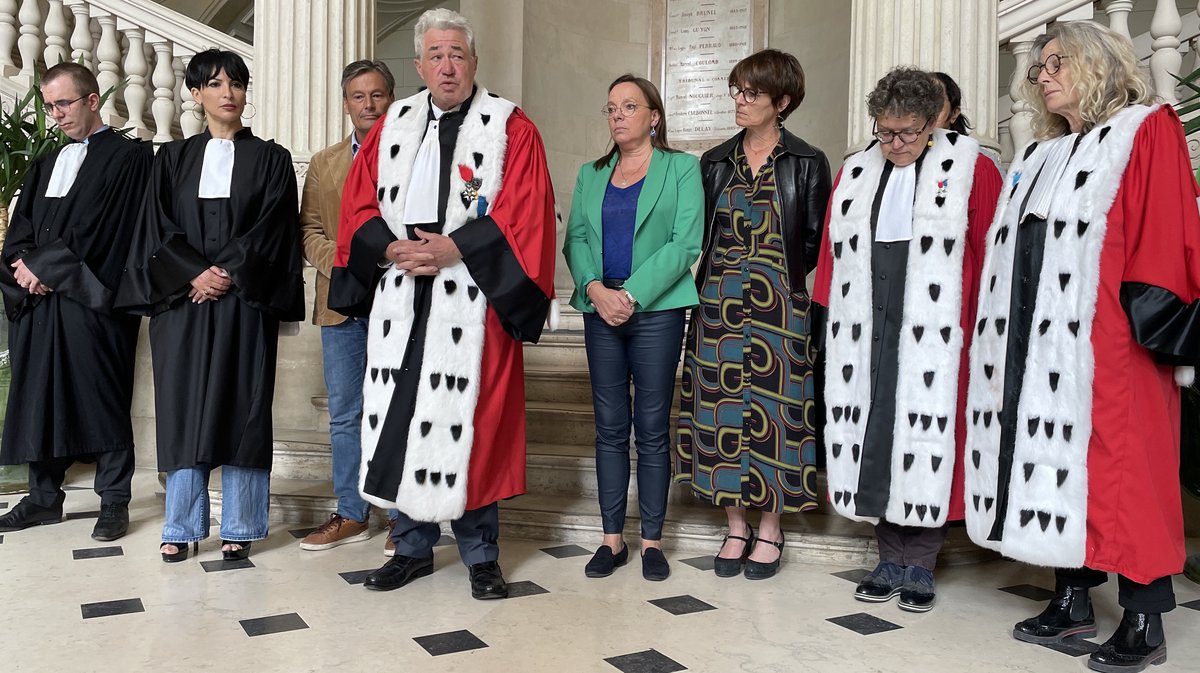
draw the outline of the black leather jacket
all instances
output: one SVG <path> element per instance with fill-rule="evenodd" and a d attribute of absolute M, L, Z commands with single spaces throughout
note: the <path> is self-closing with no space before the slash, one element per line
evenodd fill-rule
<path fill-rule="evenodd" d="M 774 170 L 777 193 L 781 199 L 782 231 L 789 289 L 794 294 L 807 295 L 806 277 L 817 263 L 824 223 L 824 217 L 831 190 L 830 166 L 824 154 L 818 149 L 784 129 L 782 133 L 783 153 L 777 157 Z M 701 174 L 705 192 L 705 229 L 703 253 L 697 275 L 697 287 L 701 288 L 710 271 L 710 262 L 717 235 L 714 222 L 717 201 L 731 181 L 735 171 L 733 156 L 735 147 L 743 141 L 745 130 L 702 155 L 701 159 Z"/>

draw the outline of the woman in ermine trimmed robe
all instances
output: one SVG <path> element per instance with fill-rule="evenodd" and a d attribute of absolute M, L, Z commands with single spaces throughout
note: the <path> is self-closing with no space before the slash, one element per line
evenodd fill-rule
<path fill-rule="evenodd" d="M 877 141 L 847 160 L 839 175 L 829 209 L 813 293 L 814 301 L 828 308 L 824 343 L 827 364 L 825 388 L 829 489 L 836 512 L 851 519 L 874 523 L 881 557 L 878 566 L 855 588 L 857 600 L 882 603 L 899 594 L 902 610 L 926 612 L 935 604 L 934 567 L 946 534 L 946 522 L 963 518 L 961 456 L 965 433 L 962 408 L 966 385 L 966 353 L 986 233 L 1001 186 L 999 171 L 973 139 L 935 127 L 945 99 L 944 89 L 929 72 L 899 67 L 880 79 L 867 101 Z"/>
<path fill-rule="evenodd" d="M 1151 105 L 1151 88 L 1128 39 L 1091 22 L 1065 22 L 1035 40 L 1023 96 L 1033 108 L 1035 141 L 1016 153 L 989 238 L 971 360 L 966 482 L 968 532 L 976 542 L 1021 561 L 1056 567 L 1056 595 L 1041 614 L 1014 625 L 1016 639 L 1045 645 L 1098 632 L 1088 592 L 1116 572 L 1124 616 L 1112 637 L 1090 656 L 1089 667 L 1102 671 L 1137 671 L 1166 659 L 1162 614 L 1175 606 L 1170 575 L 1182 570 L 1185 554 L 1179 478 L 1180 398 L 1172 365 L 1194 365 L 1200 356 L 1200 218 L 1196 206 L 1197 192 L 1179 119 L 1169 106 Z"/>
<path fill-rule="evenodd" d="M 149 191 L 134 239 L 127 270 L 117 304 L 150 316 L 159 470 L 166 472 L 166 517 L 160 550 L 166 563 L 187 559 L 188 545 L 209 535 L 208 478 L 212 468 L 222 466 L 221 539 L 224 559 L 233 560 L 248 557 L 251 542 L 267 536 L 269 471 L 272 463 L 272 408 L 279 323 L 304 318 L 295 175 L 287 149 L 258 138 L 241 125 L 249 73 L 238 55 L 213 49 L 198 54 L 190 61 L 185 80 L 209 122 L 206 132 L 164 145 L 156 157 Z"/>

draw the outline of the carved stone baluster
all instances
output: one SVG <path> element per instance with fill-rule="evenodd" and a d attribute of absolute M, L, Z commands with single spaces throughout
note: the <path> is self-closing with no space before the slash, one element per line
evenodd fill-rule
<path fill-rule="evenodd" d="M 17 74 L 18 69 L 12 59 L 12 53 L 17 41 L 18 29 L 18 5 L 16 0 L 0 0 L 0 77 L 7 77 Z"/>
<path fill-rule="evenodd" d="M 26 83 L 31 83 L 35 75 L 38 58 L 42 43 L 40 26 L 42 21 L 41 11 L 38 0 L 23 0 L 18 16 L 20 36 L 18 40 L 18 50 L 20 54 L 21 62 L 20 76 Z"/>
<path fill-rule="evenodd" d="M 68 39 L 70 35 L 62 0 L 49 0 L 44 28 L 46 35 L 44 51 L 44 59 L 46 67 L 55 65 L 68 59 Z"/>
<path fill-rule="evenodd" d="M 200 133 L 204 128 L 203 114 L 200 105 L 194 101 L 184 78 L 180 76 L 179 81 L 183 111 L 180 117 L 180 124 L 184 139 Z M 188 64 L 194 54 L 185 54 L 179 57 L 185 73 Z"/>
<path fill-rule="evenodd" d="M 121 80 L 119 75 L 121 51 L 116 28 L 118 18 L 109 14 L 101 14 L 95 17 L 101 28 L 101 35 L 96 54 L 97 62 L 97 78 L 101 95 L 118 86 Z M 120 118 L 116 104 L 116 91 L 107 98 L 101 110 L 101 115 L 105 123 L 115 126 L 123 126 L 124 120 Z"/>
<path fill-rule="evenodd" d="M 1009 89 L 1012 102 L 1010 109 L 1012 116 L 1009 123 L 1009 131 L 1014 152 L 1018 151 L 1033 139 L 1032 122 L 1033 109 L 1020 94 L 1021 84 L 1027 75 L 1028 68 L 1039 55 L 1031 55 L 1032 43 L 1033 38 L 1045 31 L 1043 26 L 1010 41 L 1009 46 L 1015 58 L 1017 65 L 1013 73 Z"/>
<path fill-rule="evenodd" d="M 1134 4 L 1134 0 L 1107 0 L 1104 9 L 1108 16 L 1109 20 L 1109 27 L 1116 32 L 1128 38 L 1131 38 L 1128 22 L 1128 18 Z"/>
<path fill-rule="evenodd" d="M 1182 57 L 1178 50 L 1181 43 L 1179 38 L 1183 25 L 1175 0 L 1157 0 L 1156 8 L 1151 21 L 1150 32 L 1154 39 L 1152 43 L 1153 53 L 1150 59 L 1150 67 L 1156 93 L 1167 103 L 1177 103 L 1175 75 L 1179 74 L 1182 63 Z"/>
<path fill-rule="evenodd" d="M 144 120 L 147 97 L 145 85 L 149 68 L 143 49 L 145 32 L 142 28 L 118 20 L 118 26 L 128 41 L 128 47 L 124 67 L 126 82 L 124 93 L 128 117 L 127 124 L 139 138 L 149 138 L 151 134 Z"/>
<path fill-rule="evenodd" d="M 75 2 L 70 5 L 70 9 L 74 17 L 74 29 L 71 36 L 71 60 L 76 61 L 83 60 L 83 64 L 90 70 L 94 70 L 94 53 L 95 43 L 90 28 L 90 18 L 88 4 L 81 2 Z"/>
<path fill-rule="evenodd" d="M 176 119 L 180 118 L 184 111 L 183 105 L 185 92 L 181 90 L 186 86 L 183 84 L 185 75 L 183 60 L 178 56 L 172 57 L 172 66 L 174 81 L 179 87 L 174 93 L 173 100 L 175 111 L 174 115 Z"/>
<path fill-rule="evenodd" d="M 171 43 L 164 38 L 151 34 L 146 39 L 151 43 L 155 56 L 155 67 L 152 74 L 153 94 L 152 112 L 155 123 L 155 134 L 153 139 L 156 144 L 172 141 L 171 129 L 175 118 L 176 109 L 174 101 L 175 75 L 172 67 L 173 57 Z"/>

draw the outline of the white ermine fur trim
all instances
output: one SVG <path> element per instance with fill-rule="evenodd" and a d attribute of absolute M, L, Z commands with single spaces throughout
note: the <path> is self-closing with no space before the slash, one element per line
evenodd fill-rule
<path fill-rule="evenodd" d="M 1020 206 L 1048 155 L 1047 142 L 1031 144 L 1019 152 L 1009 171 L 988 239 L 979 297 L 976 333 L 971 349 L 968 401 L 968 433 L 964 490 L 969 535 L 976 543 L 1023 562 L 1071 569 L 1084 565 L 1088 492 L 1087 455 L 1092 425 L 1094 354 L 1091 338 L 1100 276 L 1099 262 L 1107 230 L 1107 218 L 1129 160 L 1134 138 L 1143 121 L 1157 108 L 1139 105 L 1126 108 L 1085 135 L 1069 161 L 1048 218 L 1042 271 L 1039 280 L 1017 416 L 1012 470 L 1007 484 L 998 484 L 1002 402 L 1004 394 L 1012 278 Z M 987 539 L 996 520 L 999 488 L 1009 490 L 1001 541 Z"/>
<path fill-rule="evenodd" d="M 459 518 L 465 510 L 475 408 L 480 391 L 479 378 L 487 304 L 463 262 L 441 269 L 435 278 L 414 414 L 410 425 L 402 479 L 397 494 L 365 493 L 365 480 L 383 428 L 413 326 L 414 282 L 394 267 L 388 269 L 376 290 L 369 326 L 362 426 L 362 460 L 358 485 L 365 499 L 379 507 L 395 507 L 417 521 L 444 521 Z M 477 191 L 490 207 L 500 190 L 507 141 L 506 126 L 515 104 L 491 95 L 480 86 L 460 128 L 449 177 L 450 182 L 443 234 L 449 234 L 478 216 L 478 199 L 465 206 L 460 196 L 466 185 L 458 167 L 465 166 L 482 182 Z M 398 239 L 408 239 L 402 216 L 413 165 L 427 123 L 429 93 L 423 92 L 391 104 L 379 140 L 379 199 L 381 215 Z"/>
<path fill-rule="evenodd" d="M 912 238 L 909 245 L 900 340 L 891 466 L 891 485 L 884 519 L 903 526 L 937 527 L 946 523 L 955 457 L 955 424 L 962 345 L 962 273 L 968 220 L 967 213 L 979 144 L 968 137 L 938 130 L 922 162 L 915 193 Z M 873 145 L 851 157 L 843 167 L 838 189 L 832 200 L 829 233 L 835 256 L 829 302 L 826 379 L 828 483 L 836 512 L 848 518 L 876 523 L 878 518 L 857 515 L 857 497 L 860 487 L 860 460 L 871 403 L 870 382 L 873 290 L 871 256 L 873 243 L 871 209 L 886 162 L 878 148 Z"/>

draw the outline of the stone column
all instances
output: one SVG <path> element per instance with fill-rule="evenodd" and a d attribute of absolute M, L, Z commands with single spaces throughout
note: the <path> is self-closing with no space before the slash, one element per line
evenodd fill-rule
<path fill-rule="evenodd" d="M 962 109 L 975 127 L 971 134 L 986 147 L 999 149 L 997 129 L 997 94 L 998 72 L 997 28 L 998 0 L 852 0 L 851 64 L 848 138 L 848 152 L 856 151 L 870 139 L 872 120 L 867 116 L 865 99 L 880 77 L 894 66 L 905 65 L 946 72 L 957 81 L 963 92 Z"/>
<path fill-rule="evenodd" d="M 351 129 L 341 108 L 340 75 L 345 64 L 354 60 L 373 57 L 375 41 L 375 3 L 371 0 L 311 0 L 302 4 L 290 0 L 255 0 L 254 67 L 251 99 L 256 113 L 249 121 L 257 136 L 273 139 L 290 150 L 296 163 L 306 164 L 312 154 L 344 137 Z"/>

